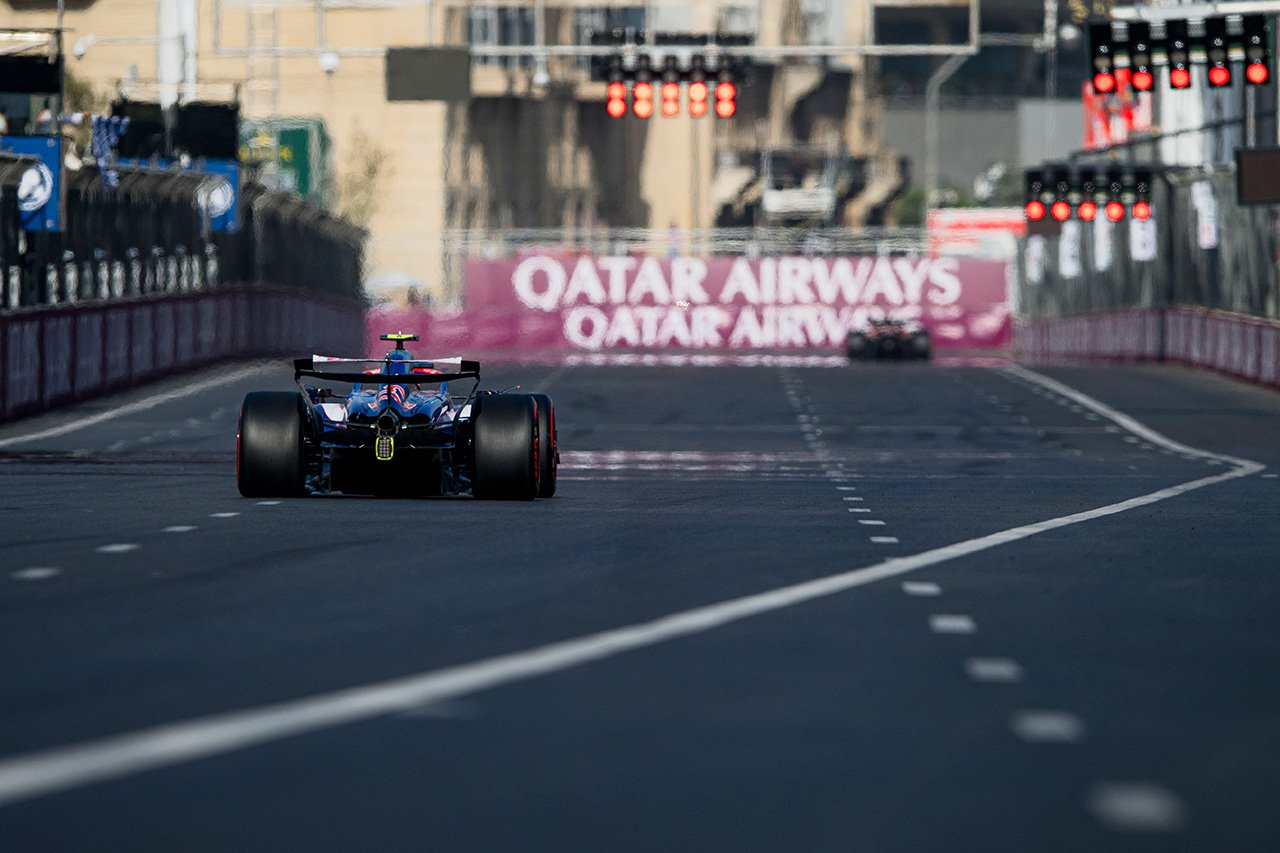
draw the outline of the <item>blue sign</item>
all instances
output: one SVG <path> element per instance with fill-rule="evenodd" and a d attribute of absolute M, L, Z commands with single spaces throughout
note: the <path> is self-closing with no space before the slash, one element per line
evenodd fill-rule
<path fill-rule="evenodd" d="M 198 200 L 209 218 L 211 232 L 219 233 L 232 233 L 240 230 L 239 204 L 241 165 L 236 159 L 197 158 L 184 166 L 172 160 L 154 158 L 145 160 L 121 158 L 116 161 L 118 165 L 134 168 L 165 170 L 178 168 L 184 171 L 207 174 L 220 180 L 210 181 L 208 188 L 202 189 Z"/>
<path fill-rule="evenodd" d="M 0 150 L 13 154 L 37 157 L 41 161 L 27 170 L 21 178 L 18 191 L 20 227 L 27 231 L 57 232 L 61 230 L 61 184 L 62 140 L 55 136 L 20 136 L 6 135 L 0 137 Z"/>

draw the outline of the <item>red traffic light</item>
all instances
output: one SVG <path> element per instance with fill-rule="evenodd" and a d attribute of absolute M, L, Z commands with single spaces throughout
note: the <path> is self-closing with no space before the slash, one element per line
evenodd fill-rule
<path fill-rule="evenodd" d="M 1231 81 L 1231 73 L 1229 68 L 1225 66 L 1219 65 L 1208 68 L 1208 79 L 1211 86 L 1218 87 L 1223 87 L 1229 85 Z"/>
<path fill-rule="evenodd" d="M 1245 71 L 1246 80 L 1253 85 L 1263 85 L 1269 80 L 1269 69 L 1265 63 L 1257 62 L 1248 65 Z"/>
<path fill-rule="evenodd" d="M 635 83 L 633 90 L 633 95 L 636 100 L 651 100 L 653 96 L 653 85 L 648 82 L 643 81 Z"/>
<path fill-rule="evenodd" d="M 636 99 L 633 104 L 633 111 L 636 116 L 643 119 L 651 117 L 654 111 L 654 106 L 652 100 L 646 99 Z"/>
<path fill-rule="evenodd" d="M 1117 201 L 1111 201 L 1106 204 L 1105 209 L 1105 213 L 1108 220 L 1113 222 L 1117 222 L 1123 219 L 1125 215 L 1125 208 L 1123 204 Z"/>
<path fill-rule="evenodd" d="M 698 100 L 691 100 L 688 106 L 688 109 L 690 116 L 697 118 L 705 115 L 708 109 L 706 100 L 696 101 Z"/>
<path fill-rule="evenodd" d="M 1170 84 L 1172 88 L 1179 89 L 1184 89 L 1189 87 L 1191 83 L 1191 75 L 1189 70 L 1185 68 L 1174 68 L 1170 70 Z"/>
<path fill-rule="evenodd" d="M 1132 208 L 1132 214 L 1135 219 L 1145 221 L 1151 218 L 1152 212 L 1150 204 L 1145 201 L 1136 201 Z"/>
<path fill-rule="evenodd" d="M 662 103 L 660 110 L 663 117 L 674 117 L 679 113 L 680 109 L 678 100 L 665 99 Z"/>
<path fill-rule="evenodd" d="M 627 112 L 627 106 L 625 100 L 620 98 L 612 98 L 608 100 L 606 107 L 608 115 L 613 118 L 621 118 Z"/>
<path fill-rule="evenodd" d="M 607 98 L 611 100 L 618 99 L 625 99 L 626 95 L 626 87 L 624 83 L 616 81 L 608 84 L 606 91 Z"/>
<path fill-rule="evenodd" d="M 688 85 L 688 96 L 691 102 L 705 102 L 709 95 L 709 89 L 706 83 L 700 80 L 696 80 Z"/>
<path fill-rule="evenodd" d="M 1107 94 L 1113 92 L 1116 87 L 1116 79 L 1114 75 L 1108 72 L 1100 72 L 1094 76 L 1093 85 L 1096 92 L 1103 94 Z"/>
<path fill-rule="evenodd" d="M 1070 218 L 1071 212 L 1071 207 L 1069 203 L 1060 200 L 1054 202 L 1050 209 L 1050 214 L 1056 221 L 1063 222 Z"/>
<path fill-rule="evenodd" d="M 1096 203 L 1089 201 L 1084 201 L 1077 207 L 1077 214 L 1078 218 L 1084 221 L 1093 221 L 1096 217 L 1098 210 Z"/>
<path fill-rule="evenodd" d="M 1154 78 L 1150 71 L 1136 71 L 1131 77 L 1131 84 L 1136 91 L 1150 91 L 1154 83 Z"/>
<path fill-rule="evenodd" d="M 726 100 L 731 100 L 736 97 L 737 92 L 736 87 L 732 82 L 727 81 L 723 81 L 716 85 L 715 93 L 717 100 L 723 101 Z"/>
<path fill-rule="evenodd" d="M 1037 200 L 1032 200 L 1026 204 L 1025 210 L 1026 218 L 1031 221 L 1039 221 L 1043 219 L 1046 213 L 1046 209 L 1044 204 Z"/>
<path fill-rule="evenodd" d="M 679 96 L 679 84 L 674 82 L 664 82 L 660 88 L 661 98 L 665 101 L 678 100 Z"/>
<path fill-rule="evenodd" d="M 733 99 L 724 99 L 717 101 L 715 108 L 716 115 L 721 118 L 728 118 L 734 115 L 736 111 L 736 105 Z"/>

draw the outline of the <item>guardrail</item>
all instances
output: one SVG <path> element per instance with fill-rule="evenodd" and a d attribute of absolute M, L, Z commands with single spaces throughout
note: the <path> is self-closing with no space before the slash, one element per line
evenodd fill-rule
<path fill-rule="evenodd" d="M 357 352 L 364 346 L 364 310 L 351 302 L 291 291 L 256 288 L 157 296 L 107 302 L 102 301 L 0 313 L 0 423 L 227 359 L 324 350 Z"/>
<path fill-rule="evenodd" d="M 1182 306 L 1168 309 L 1133 309 L 1057 318 L 1022 319 L 1014 327 L 1014 346 L 1017 359 L 1033 363 L 1072 361 L 1170 361 L 1208 369 L 1272 387 L 1280 387 L 1280 321 L 1199 308 Z"/>

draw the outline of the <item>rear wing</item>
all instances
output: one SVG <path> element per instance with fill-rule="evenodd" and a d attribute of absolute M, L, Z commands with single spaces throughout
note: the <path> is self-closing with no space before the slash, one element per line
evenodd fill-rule
<path fill-rule="evenodd" d="M 341 359 L 318 356 L 311 357 L 293 360 L 295 381 L 304 377 L 348 383 L 368 383 L 384 385 L 412 385 L 424 383 L 432 384 L 464 379 L 474 379 L 478 381 L 480 377 L 480 362 L 463 359 L 440 359 L 432 360 L 392 361 L 385 359 Z M 379 365 L 383 367 L 382 372 L 375 373 L 336 371 L 318 369 L 317 364 L 335 364 L 333 363 Z M 451 372 L 413 373 L 413 369 L 418 367 L 436 369 L 435 365 L 444 362 L 458 363 L 458 370 Z M 391 374 L 387 371 L 392 363 L 408 366 L 411 372 L 404 374 Z"/>

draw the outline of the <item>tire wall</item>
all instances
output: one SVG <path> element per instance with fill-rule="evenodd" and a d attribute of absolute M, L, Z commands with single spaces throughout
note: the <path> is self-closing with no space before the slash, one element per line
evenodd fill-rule
<path fill-rule="evenodd" d="M 292 291 L 227 289 L 218 291 L 157 296 L 111 302 L 81 303 L 0 313 L 0 423 L 225 360 L 282 355 L 299 356 L 316 352 L 355 352 L 363 347 L 365 309 L 357 303 Z"/>
<path fill-rule="evenodd" d="M 1280 321 L 1193 307 L 1178 307 L 1169 309 L 1131 309 L 1074 316 L 1020 320 L 1015 326 L 1014 341 L 1016 358 L 1029 364 L 1071 361 L 1168 361 L 1211 369 L 1224 374 L 1280 389 Z"/>

